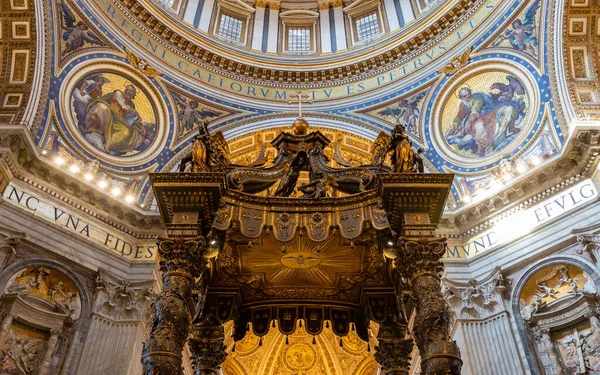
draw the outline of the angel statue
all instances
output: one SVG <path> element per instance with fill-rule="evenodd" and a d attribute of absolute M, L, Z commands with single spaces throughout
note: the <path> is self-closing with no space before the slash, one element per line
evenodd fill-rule
<path fill-rule="evenodd" d="M 393 149 L 392 160 L 392 164 L 396 173 L 409 173 L 414 171 L 414 152 L 412 144 L 409 140 L 407 135 L 404 134 L 405 129 L 403 125 L 398 125 L 392 130 L 391 147 Z"/>
<path fill-rule="evenodd" d="M 105 44 L 98 36 L 93 33 L 83 21 L 77 21 L 75 16 L 71 9 L 66 5 L 65 0 L 61 0 L 60 5 L 62 13 L 62 19 L 61 28 L 66 31 L 61 35 L 66 44 L 66 49 L 62 52 L 63 56 L 78 49 L 79 48 L 84 46 L 86 42 L 92 44 L 104 46 Z"/>
<path fill-rule="evenodd" d="M 208 121 L 204 120 L 198 132 L 193 141 L 190 154 L 181 160 L 179 171 L 181 172 L 185 171 L 187 163 L 191 162 L 191 173 L 218 171 L 224 169 L 230 164 L 229 159 L 229 152 L 228 145 L 221 131 L 216 132 L 212 137 L 208 130 Z"/>
<path fill-rule="evenodd" d="M 32 374 L 35 369 L 36 362 L 43 346 L 44 340 L 40 339 L 31 339 L 27 341 L 12 329 L 9 330 L 10 338 L 5 342 L 9 348 L 0 358 L 0 368 L 5 367 L 6 363 L 10 367 L 16 368 L 20 374 Z"/>
<path fill-rule="evenodd" d="M 422 151 L 415 153 L 412 143 L 405 133 L 405 127 L 399 123 L 391 132 L 391 137 L 384 132 L 381 132 L 375 141 L 373 148 L 372 164 L 378 166 L 382 166 L 391 152 L 391 161 L 392 167 L 395 173 L 410 173 L 423 171 L 423 160 L 420 155 Z"/>

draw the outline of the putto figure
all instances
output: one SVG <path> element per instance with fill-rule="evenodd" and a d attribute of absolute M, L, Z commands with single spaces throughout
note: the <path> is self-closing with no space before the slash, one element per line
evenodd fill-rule
<path fill-rule="evenodd" d="M 66 44 L 66 48 L 62 53 L 63 56 L 84 46 L 86 42 L 91 44 L 103 46 L 106 44 L 93 33 L 83 21 L 78 21 L 70 8 L 66 5 L 64 0 L 59 3 L 60 4 L 62 15 L 62 21 L 61 28 L 65 31 L 62 37 Z"/>
<path fill-rule="evenodd" d="M 516 136 L 520 130 L 519 126 L 526 114 L 525 89 L 521 81 L 512 76 L 507 76 L 508 85 L 497 81 L 491 85 L 489 93 L 479 92 L 474 92 L 467 86 L 461 88 L 457 93 L 460 100 L 460 106 L 453 123 L 446 133 L 446 139 L 450 145 L 456 145 L 459 150 L 466 150 L 480 157 L 486 156 L 507 146 Z"/>
<path fill-rule="evenodd" d="M 504 40 L 508 40 L 513 48 L 521 51 L 525 51 L 536 57 L 537 55 L 538 38 L 535 34 L 537 29 L 536 22 L 536 16 L 540 6 L 540 0 L 536 0 L 528 9 L 523 19 L 517 19 L 512 22 L 512 30 L 510 29 L 505 31 L 504 35 L 499 36 L 493 44 L 496 46 L 500 45 Z"/>

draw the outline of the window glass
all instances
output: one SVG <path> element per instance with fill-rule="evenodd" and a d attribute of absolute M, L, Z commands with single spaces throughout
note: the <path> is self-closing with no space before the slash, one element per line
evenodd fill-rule
<path fill-rule="evenodd" d="M 173 8 L 173 6 L 175 2 L 175 0 L 158 0 L 158 2 L 162 4 L 166 7 L 169 8 Z"/>
<path fill-rule="evenodd" d="M 311 31 L 309 27 L 289 27 L 288 30 L 288 51 L 311 51 Z"/>
<path fill-rule="evenodd" d="M 356 20 L 357 37 L 358 41 L 360 41 L 372 38 L 376 36 L 380 33 L 379 25 L 376 12 L 361 17 Z"/>
<path fill-rule="evenodd" d="M 223 13 L 221 17 L 218 34 L 229 39 L 240 41 L 241 39 L 242 27 L 243 23 L 242 20 L 236 18 Z"/>

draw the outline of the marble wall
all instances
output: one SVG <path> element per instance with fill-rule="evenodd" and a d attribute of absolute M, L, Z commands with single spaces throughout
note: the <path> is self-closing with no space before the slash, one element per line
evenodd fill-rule
<path fill-rule="evenodd" d="M 600 287 L 599 251 L 600 247 L 600 203 L 596 198 L 557 220 L 509 242 L 469 259 L 447 259 L 443 294 L 451 308 L 454 336 L 462 350 L 464 375 L 518 375 L 592 374 L 600 370 L 600 322 L 600 299 L 597 292 Z M 149 315 L 148 308 L 156 291 L 157 272 L 153 261 L 134 261 L 109 251 L 6 202 L 0 202 L 0 364 L 0 370 L 8 374 L 19 373 L 18 366 L 27 366 L 27 373 L 73 375 L 135 374 L 141 372 L 140 351 L 148 330 Z M 20 363 L 8 354 L 18 350 L 27 351 L 30 362 Z M 418 353 L 413 353 L 414 362 L 419 361 Z M 412 373 L 420 373 L 416 364 Z"/>
<path fill-rule="evenodd" d="M 0 203 L 0 374 L 72 375 L 81 374 L 130 374 L 141 373 L 141 344 L 146 338 L 149 306 L 152 300 L 154 284 L 153 277 L 155 262 L 148 262 L 141 267 L 124 258 L 120 259 L 53 226 L 44 225 L 38 218 L 13 209 L 5 203 Z"/>

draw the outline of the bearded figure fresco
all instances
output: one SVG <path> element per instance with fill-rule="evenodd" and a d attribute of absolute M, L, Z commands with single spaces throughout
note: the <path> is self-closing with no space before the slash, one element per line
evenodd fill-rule
<path fill-rule="evenodd" d="M 491 82 L 487 91 L 476 91 L 467 85 L 461 86 L 457 93 L 458 101 L 458 108 L 454 113 L 454 117 L 451 124 L 445 131 L 445 137 L 447 142 L 463 155 L 476 158 L 488 156 L 506 147 L 520 132 L 522 123 L 527 114 L 528 104 L 527 94 L 522 83 L 518 78 L 509 75 L 505 77 L 507 83 L 499 81 Z M 445 115 L 445 120 L 452 114 Z"/>
<path fill-rule="evenodd" d="M 127 156 L 134 155 L 147 149 L 152 143 L 156 134 L 156 115 L 155 110 L 147 95 L 136 85 L 125 78 L 115 74 L 94 73 L 85 77 L 78 82 L 72 93 L 72 109 L 79 131 L 90 144 L 105 153 L 117 156 Z"/>

